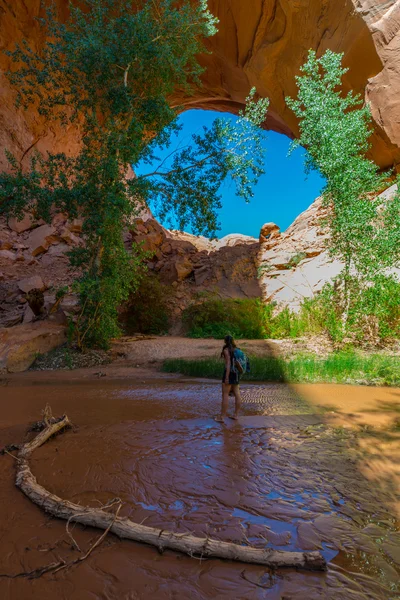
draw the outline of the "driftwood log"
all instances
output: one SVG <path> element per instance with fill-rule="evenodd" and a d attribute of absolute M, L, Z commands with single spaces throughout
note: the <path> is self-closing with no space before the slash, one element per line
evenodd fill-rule
<path fill-rule="evenodd" d="M 303 552 L 280 551 L 271 549 L 262 549 L 206 538 L 201 538 L 185 533 L 176 533 L 135 523 L 125 517 L 116 516 L 101 508 L 85 507 L 60 498 L 48 491 L 39 484 L 30 469 L 29 458 L 33 451 L 45 443 L 48 439 L 70 425 L 69 418 L 65 416 L 60 420 L 46 419 L 46 426 L 32 441 L 21 446 L 18 454 L 16 484 L 29 499 L 48 513 L 55 517 L 105 530 L 109 530 L 119 537 L 153 545 L 160 551 L 169 549 L 198 557 L 211 557 L 263 565 L 273 568 L 287 567 L 314 570 L 326 570 L 326 561 L 319 551 Z"/>

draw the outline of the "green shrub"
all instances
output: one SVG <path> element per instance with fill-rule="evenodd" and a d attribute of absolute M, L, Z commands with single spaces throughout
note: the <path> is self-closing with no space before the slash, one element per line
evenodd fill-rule
<path fill-rule="evenodd" d="M 125 332 L 130 335 L 135 333 L 154 334 L 164 334 L 168 332 L 170 321 L 170 312 L 168 304 L 168 300 L 172 294 L 171 287 L 161 284 L 157 277 L 152 275 L 148 275 L 143 278 L 137 291 L 130 296 L 129 300 L 124 308 L 121 318 Z"/>
<path fill-rule="evenodd" d="M 299 311 L 295 313 L 286 308 L 275 314 L 273 305 L 265 306 L 265 336 L 272 339 L 293 338 L 322 334 L 327 334 L 338 347 L 346 345 L 385 345 L 400 338 L 400 282 L 394 277 L 379 275 L 371 282 L 366 283 L 355 277 L 347 280 L 347 284 L 352 290 L 345 290 L 343 280 L 340 276 L 332 283 L 327 283 L 321 292 L 312 299 L 304 299 Z"/>
<path fill-rule="evenodd" d="M 266 338 L 275 339 L 296 338 L 309 335 L 314 335 L 322 333 L 324 329 L 324 316 L 315 300 L 306 299 L 301 306 L 299 312 L 293 312 L 287 307 L 276 313 L 275 304 L 270 304 L 265 306 L 265 326 Z"/>
<path fill-rule="evenodd" d="M 362 280 L 353 277 L 347 281 L 347 286 L 351 288 L 350 293 L 344 289 L 344 281 L 339 277 L 335 282 L 327 284 L 313 303 L 312 310 L 321 315 L 325 330 L 334 342 L 341 344 L 347 341 L 357 345 L 384 345 L 400 338 L 400 282 L 393 276 L 380 275 L 375 277 L 373 282 L 365 284 Z"/>
<path fill-rule="evenodd" d="M 187 329 L 189 337 L 204 338 L 210 337 L 219 339 L 229 334 L 236 338 L 263 339 L 265 336 L 266 308 L 260 299 L 224 299 L 212 294 L 205 294 L 187 308 L 183 314 L 183 322 Z"/>
<path fill-rule="evenodd" d="M 348 345 L 386 345 L 400 338 L 400 282 L 393 276 L 378 275 L 368 284 L 357 278 L 347 279 L 347 286 L 351 286 L 351 292 L 344 289 L 344 282 L 340 276 L 332 283 L 327 283 L 321 292 L 312 299 L 304 299 L 298 312 L 293 312 L 287 307 L 278 312 L 274 303 L 264 304 L 261 299 L 225 299 L 209 294 L 201 297 L 184 311 L 183 319 L 190 337 L 207 337 L 222 338 L 228 333 L 239 339 L 243 338 L 254 339 L 280 339 L 304 337 L 323 334 L 328 335 L 338 348 Z"/>
<path fill-rule="evenodd" d="M 298 266 L 300 262 L 302 262 L 306 257 L 307 259 L 307 254 L 304 252 L 298 252 L 292 256 L 287 264 L 288 268 L 294 268 Z"/>
<path fill-rule="evenodd" d="M 261 299 L 222 299 L 215 295 L 203 294 L 183 312 L 183 321 L 187 328 L 189 336 L 201 338 L 205 337 L 222 338 L 228 333 L 239 339 L 263 339 L 267 338 L 276 339 L 295 338 L 312 334 L 319 334 L 324 331 L 325 315 L 319 303 L 314 300 L 305 300 L 298 314 L 285 308 L 277 313 L 275 303 L 264 304 Z"/>

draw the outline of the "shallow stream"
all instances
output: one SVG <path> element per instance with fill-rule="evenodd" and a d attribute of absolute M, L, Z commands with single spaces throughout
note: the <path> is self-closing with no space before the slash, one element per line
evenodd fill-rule
<path fill-rule="evenodd" d="M 164 380 L 156 383 L 112 381 L 45 383 L 24 378 L 0 387 L 1 401 L 0 446 L 23 441 L 27 424 L 40 418 L 40 411 L 48 401 L 56 416 L 66 412 L 76 427 L 39 448 L 32 460 L 32 470 L 44 487 L 64 498 L 85 505 L 99 506 L 118 496 L 125 502 L 121 514 L 147 525 L 263 547 L 291 550 L 320 549 L 330 563 L 327 573 L 311 573 L 292 570 L 269 572 L 263 567 L 212 560 L 200 560 L 166 551 L 161 555 L 155 549 L 127 541 L 120 541 L 111 535 L 79 566 L 34 580 L 0 578 L 1 600 L 52 600 L 221 599 L 225 598 L 285 600 L 360 599 L 399 599 L 400 545 L 399 523 L 396 518 L 393 476 L 371 481 L 363 465 L 372 459 L 363 452 L 357 435 L 351 430 L 332 425 L 326 417 L 342 402 L 355 402 L 357 393 L 364 408 L 373 397 L 385 401 L 385 394 L 400 394 L 400 390 L 383 391 L 341 386 L 308 386 L 315 396 L 318 387 L 323 406 L 307 398 L 302 389 L 279 385 L 243 385 L 244 415 L 239 422 L 229 421 L 222 426 L 212 421 L 219 404 L 219 386 L 211 382 L 181 382 Z M 59 559 L 71 560 L 79 555 L 65 531 L 65 523 L 48 517 L 14 487 L 15 464 L 9 455 L 0 457 L 0 572 L 11 575 L 43 566 Z M 84 553 L 101 532 L 76 526 L 72 535 Z M 396 461 L 399 440 L 394 434 L 388 460 Z"/>

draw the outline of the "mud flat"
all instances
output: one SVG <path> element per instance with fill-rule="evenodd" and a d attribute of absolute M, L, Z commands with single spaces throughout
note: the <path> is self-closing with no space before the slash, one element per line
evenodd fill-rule
<path fill-rule="evenodd" d="M 23 440 L 27 423 L 38 419 L 45 402 L 51 403 L 55 415 L 66 412 L 77 427 L 37 449 L 31 463 L 40 484 L 57 495 L 83 505 L 98 506 L 119 495 L 124 504 L 120 514 L 147 525 L 244 544 L 288 550 L 321 550 L 330 564 L 326 573 L 308 573 L 292 570 L 269 572 L 266 568 L 214 560 L 198 560 L 167 551 L 160 555 L 155 549 L 109 535 L 87 560 L 76 567 L 33 580 L 0 578 L 0 597 L 5 600 L 102 599 L 118 600 L 187 598 L 350 599 L 395 599 L 399 597 L 400 547 L 398 494 L 400 453 L 399 417 L 400 389 L 329 386 L 243 385 L 244 415 L 238 423 L 216 424 L 212 419 L 219 405 L 219 386 L 211 382 L 189 382 L 166 378 L 149 382 L 144 371 L 136 379 L 80 378 L 66 375 L 26 374 L 3 381 L 1 396 L 0 445 Z M 9 455 L 0 457 L 0 531 L 1 573 L 10 575 L 37 568 L 60 559 L 71 560 L 79 556 L 66 532 L 64 522 L 49 518 L 14 487 L 15 464 Z M 72 534 L 83 552 L 98 538 L 100 532 L 75 526 Z"/>

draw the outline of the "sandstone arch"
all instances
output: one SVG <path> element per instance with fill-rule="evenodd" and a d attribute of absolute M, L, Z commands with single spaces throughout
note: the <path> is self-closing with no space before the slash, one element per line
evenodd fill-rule
<path fill-rule="evenodd" d="M 295 77 L 310 47 L 322 52 L 328 48 L 345 53 L 345 64 L 351 68 L 345 84 L 366 96 L 371 106 L 376 125 L 372 155 L 381 167 L 400 164 L 400 95 L 400 0 L 249 0 L 210 0 L 210 8 L 220 19 L 220 32 L 208 42 L 213 54 L 202 58 L 207 70 L 204 76 L 204 89 L 196 96 L 186 99 L 178 93 L 171 101 L 192 108 L 202 108 L 234 112 L 241 106 L 251 85 L 256 85 L 260 93 L 271 98 L 271 108 L 267 127 L 293 137 L 297 132 L 296 118 L 285 106 L 285 96 L 295 94 Z M 78 144 L 79 131 L 51 129 L 35 114 L 15 111 L 12 91 L 2 71 L 0 75 L 0 147 L 11 149 L 20 159 L 28 149 L 35 146 L 40 150 L 59 149 L 73 153 Z M 34 18 L 40 14 L 40 0 L 15 0 L 11 2 L 0 0 L 0 49 L 7 49 L 24 36 L 36 46 L 41 44 L 40 30 Z M 60 18 L 65 18 L 68 8 L 68 0 L 57 0 Z M 8 67 L 8 58 L 0 54 L 0 67 L 3 72 Z M 0 154 L 0 169 L 6 166 L 4 154 Z"/>

